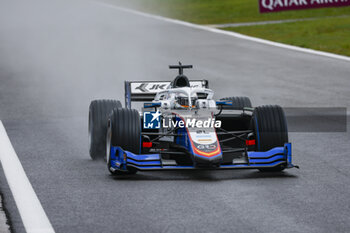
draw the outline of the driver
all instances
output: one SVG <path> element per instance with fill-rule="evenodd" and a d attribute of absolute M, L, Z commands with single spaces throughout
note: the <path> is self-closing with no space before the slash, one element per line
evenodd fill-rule
<path fill-rule="evenodd" d="M 175 97 L 175 108 L 184 109 L 189 109 L 190 107 L 189 99 L 186 95 L 182 94 L 179 94 L 179 95 Z M 191 108 L 195 108 L 195 105 L 196 101 L 198 98 L 196 94 L 193 94 L 191 97 L 191 104 L 192 104 Z"/>

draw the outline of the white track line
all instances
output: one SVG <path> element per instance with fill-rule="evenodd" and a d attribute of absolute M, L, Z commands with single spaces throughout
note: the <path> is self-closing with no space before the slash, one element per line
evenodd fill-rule
<path fill-rule="evenodd" d="M 248 22 L 238 23 L 231 23 L 221 24 L 207 25 L 205 26 L 216 28 L 223 28 L 234 27 L 251 26 L 268 25 L 272 24 L 276 24 L 291 23 L 295 22 L 312 21 L 317 20 L 331 18 L 329 19 L 338 18 L 345 18 L 350 16 L 350 15 L 342 15 L 338 16 L 334 16 L 316 17 L 305 18 L 293 19 L 278 20 L 268 21 Z"/>
<path fill-rule="evenodd" d="M 53 233 L 55 232 L 47 216 L 42 207 L 38 198 L 35 193 L 31 184 L 26 175 L 24 170 L 12 145 L 9 139 L 5 129 L 1 121 L 0 122 L 0 158 L 4 173 L 17 206 L 20 215 L 27 233 Z"/>
<path fill-rule="evenodd" d="M 226 35 L 242 39 L 256 42 L 273 46 L 287 49 L 307 53 L 322 56 L 343 60 L 350 61 L 350 57 L 346 56 L 339 55 L 327 52 L 324 52 L 311 49 L 303 48 L 295 46 L 285 44 L 271 41 L 254 37 L 248 36 L 230 31 L 226 31 L 218 29 L 191 23 L 184 21 L 168 18 L 161 16 L 150 14 L 127 8 L 121 7 L 106 3 L 96 2 L 101 5 L 122 11 L 134 14 L 163 21 L 177 24 L 189 27 L 198 29 L 212 32 Z"/>

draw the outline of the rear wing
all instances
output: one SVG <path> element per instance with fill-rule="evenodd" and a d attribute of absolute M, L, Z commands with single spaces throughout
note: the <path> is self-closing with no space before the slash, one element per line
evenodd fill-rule
<path fill-rule="evenodd" d="M 171 82 L 172 81 L 125 81 L 125 104 L 126 108 L 131 108 L 131 102 L 143 102 L 152 101 L 158 92 L 166 90 L 170 86 Z M 209 87 L 208 82 L 208 80 L 194 80 L 190 81 L 190 87 L 196 87 L 207 88 Z"/>

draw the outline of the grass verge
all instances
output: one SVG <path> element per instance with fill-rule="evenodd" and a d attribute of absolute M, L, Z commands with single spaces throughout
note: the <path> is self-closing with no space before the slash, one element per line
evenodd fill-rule
<path fill-rule="evenodd" d="M 230 28 L 225 29 L 252 36 L 283 43 L 308 48 L 330 52 L 350 56 L 350 16 L 343 18 L 331 18 L 300 22 L 278 24 L 274 24 L 254 26 L 250 26 Z"/>
<path fill-rule="evenodd" d="M 218 24 L 227 23 L 250 22 L 275 20 L 292 19 L 329 16 L 350 15 L 350 7 L 328 8 L 323 8 L 303 10 L 293 11 L 285 11 L 281 12 L 260 14 L 258 6 L 258 0 L 114 0 L 124 5 L 159 15 L 165 16 L 182 20 L 199 24 Z"/>
<path fill-rule="evenodd" d="M 155 14 L 178 19 L 199 24 L 217 24 L 230 23 L 253 22 L 290 19 L 315 18 L 321 18 L 316 20 L 290 23 L 237 27 L 224 29 L 256 37 L 293 45 L 350 56 L 350 12 L 350 7 L 328 8 L 323 8 L 293 11 L 285 11 L 281 12 L 260 14 L 258 7 L 258 0 L 108 0 L 116 2 L 125 6 Z M 349 16 L 340 18 L 330 18 L 333 16 Z"/>

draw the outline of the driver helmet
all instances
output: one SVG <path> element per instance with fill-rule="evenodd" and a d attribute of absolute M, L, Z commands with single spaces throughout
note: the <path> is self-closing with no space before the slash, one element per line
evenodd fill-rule
<path fill-rule="evenodd" d="M 180 95 L 176 97 L 176 107 L 181 108 L 190 108 L 190 105 L 188 97 L 186 95 L 180 94 Z M 198 98 L 196 94 L 193 94 L 191 97 L 191 101 L 192 105 L 191 108 L 195 108 L 195 105 L 196 101 Z"/>

